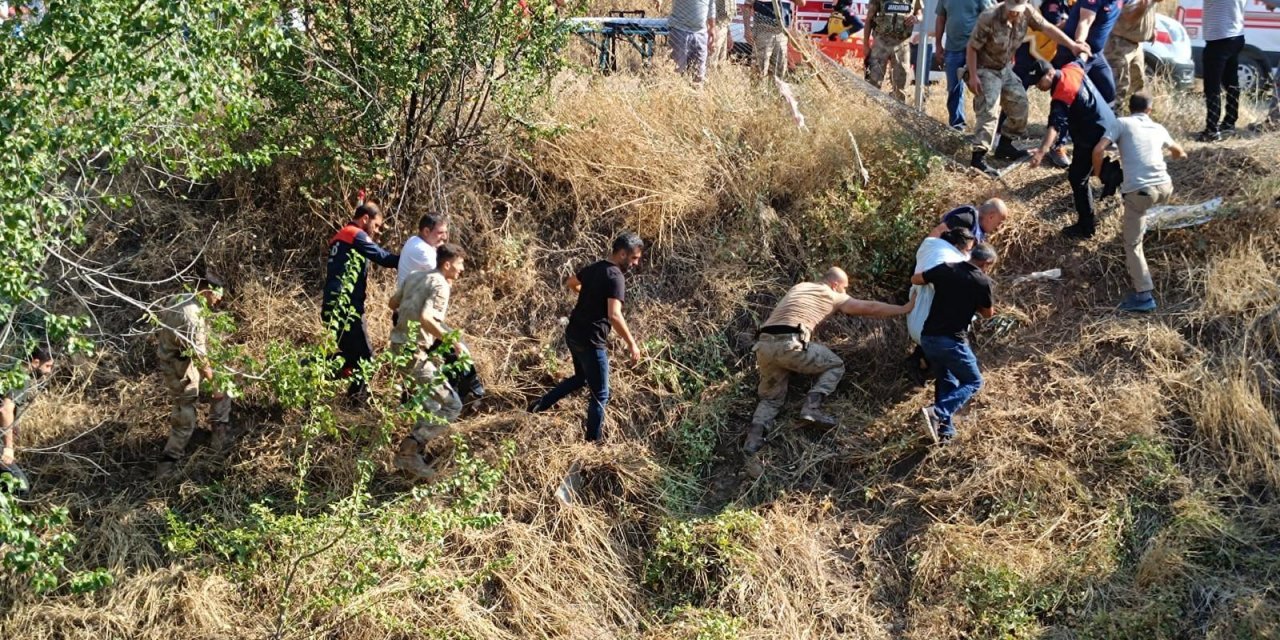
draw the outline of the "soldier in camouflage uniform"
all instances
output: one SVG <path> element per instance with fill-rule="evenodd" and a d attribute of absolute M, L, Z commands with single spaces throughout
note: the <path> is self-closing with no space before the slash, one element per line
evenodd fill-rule
<path fill-rule="evenodd" d="M 923 8 L 921 0 L 869 0 L 865 36 L 873 41 L 866 55 L 866 79 L 878 89 L 882 86 L 887 66 L 892 65 L 890 94 L 899 101 L 906 102 L 906 84 L 910 67 L 910 39 L 913 28 L 921 20 Z"/>
<path fill-rule="evenodd" d="M 1027 158 L 1027 152 L 1013 146 L 1011 138 L 1025 134 L 1029 108 L 1026 90 L 1011 66 L 1016 49 L 1026 38 L 1028 27 L 1047 34 L 1053 39 L 1078 55 L 1090 53 L 1087 45 L 1073 41 L 1036 11 L 1031 11 L 1028 0 L 1006 0 L 984 11 L 978 18 L 966 50 L 966 68 L 961 72 L 974 96 L 973 104 L 977 122 L 973 138 L 972 166 L 990 175 L 999 174 L 984 161 L 997 136 L 997 108 L 1002 109 L 1006 118 L 1000 134 L 1000 144 L 996 149 L 996 157 L 1013 160 Z"/>
<path fill-rule="evenodd" d="M 207 323 L 202 311 L 202 303 L 210 307 L 216 306 L 222 299 L 222 283 L 212 276 L 201 280 L 195 293 L 177 294 L 166 299 L 161 310 L 156 314 L 160 325 L 157 354 L 159 367 L 165 385 L 173 398 L 174 405 L 170 418 L 171 432 L 157 467 L 156 476 L 167 475 L 184 454 L 186 446 L 197 425 L 197 404 L 200 398 L 200 383 L 210 382 L 214 374 L 207 358 Z M 230 416 L 231 400 L 224 392 L 212 391 L 207 397 L 210 405 L 209 422 L 213 435 L 210 446 L 217 451 L 224 451 L 231 443 Z"/>
<path fill-rule="evenodd" d="M 730 27 L 737 16 L 737 2 L 733 0 L 714 0 L 715 18 L 715 25 L 711 38 L 709 60 L 711 64 L 717 65 L 728 60 L 733 48 L 732 37 L 730 31 Z"/>
<path fill-rule="evenodd" d="M 908 314 L 914 304 L 896 305 L 854 299 L 845 294 L 849 279 L 843 270 L 833 266 L 820 282 L 802 283 L 794 286 L 784 295 L 757 334 L 757 341 L 754 347 L 760 378 L 758 389 L 759 399 L 744 446 L 745 453 L 754 454 L 763 446 L 765 434 L 772 426 L 785 401 L 791 373 L 818 376 L 807 395 L 800 416 L 801 420 L 825 426 L 834 426 L 837 420 L 821 411 L 821 406 L 826 397 L 835 390 L 845 371 L 843 360 L 826 346 L 810 341 L 814 330 L 826 317 L 837 311 L 849 315 L 875 317 L 889 317 Z"/>
<path fill-rule="evenodd" d="M 795 16 L 796 4 L 791 0 L 756 0 L 749 5 L 744 5 L 744 27 L 748 42 L 752 47 L 753 69 L 762 76 L 770 76 L 780 80 L 787 70 L 788 58 L 788 42 L 785 30 L 791 26 Z M 783 15 L 775 15 L 775 2 Z"/>
<path fill-rule="evenodd" d="M 1104 49 L 1104 54 L 1113 72 L 1116 90 L 1114 103 L 1118 112 L 1126 108 L 1129 96 L 1142 91 L 1145 85 L 1145 61 L 1141 43 L 1150 41 L 1154 38 L 1156 17 L 1154 9 L 1155 3 L 1162 0 L 1129 0 L 1125 5 L 1111 32 Z"/>
<path fill-rule="evenodd" d="M 437 269 L 410 274 L 388 303 L 397 314 L 397 323 L 390 336 L 391 347 L 394 352 L 401 352 L 409 343 L 414 345 L 412 360 L 403 374 L 412 391 L 427 389 L 426 409 L 435 415 L 417 421 L 409 436 L 402 440 L 395 461 L 396 467 L 423 481 L 434 477 L 435 471 L 422 456 L 422 447 L 448 430 L 448 423 L 456 420 L 462 409 L 461 399 L 441 371 L 439 357 L 434 352 L 440 341 L 450 330 L 444 321 L 448 307 L 452 284 L 464 269 L 465 252 L 458 245 L 446 243 L 437 248 Z M 459 356 L 466 351 L 460 339 L 452 345 Z"/>

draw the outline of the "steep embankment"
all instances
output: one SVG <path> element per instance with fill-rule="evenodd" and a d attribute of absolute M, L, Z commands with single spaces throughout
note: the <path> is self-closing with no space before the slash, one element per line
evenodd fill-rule
<path fill-rule="evenodd" d="M 1280 635 L 1275 579 L 1280 531 L 1280 431 L 1276 423 L 1276 364 L 1280 349 L 1277 136 L 1246 136 L 1217 147 L 1189 145 L 1192 158 L 1173 167 L 1182 203 L 1225 194 L 1235 215 L 1204 227 L 1150 237 L 1147 249 L 1163 308 L 1152 317 L 1124 317 L 1111 310 L 1127 284 L 1119 242 L 1118 201 L 1105 203 L 1098 237 L 1079 245 L 1056 237 L 1071 208 L 1060 172 L 1024 169 L 1010 175 L 1012 219 L 1000 234 L 999 305 L 1007 322 L 981 327 L 976 344 L 989 383 L 962 423 L 959 447 L 926 451 L 915 421 L 929 391 L 911 388 L 899 373 L 907 337 L 899 322 L 837 319 L 820 334 L 851 366 L 833 406 L 843 423 L 826 434 L 783 424 L 760 457 L 761 474 L 748 474 L 736 447 L 754 401 L 749 332 L 787 286 L 836 262 L 850 271 L 856 296 L 901 297 L 916 244 L 941 209 L 998 193 L 986 178 L 948 171 L 862 96 L 801 85 L 812 134 L 797 133 L 772 96 L 732 69 L 698 94 L 674 78 L 566 79 L 529 140 L 456 173 L 449 195 L 456 238 L 473 253 L 450 314 L 467 335 L 493 397 L 459 424 L 449 481 L 420 496 L 387 470 L 391 452 L 371 434 L 395 412 L 339 410 L 338 431 L 309 438 L 300 431 L 306 411 L 285 411 L 256 391 L 236 407 L 245 434 L 225 462 L 198 448 L 172 484 L 148 484 L 149 463 L 164 438 L 168 408 L 145 339 L 130 338 L 137 312 L 106 309 L 98 320 L 121 335 L 100 357 L 62 375 L 27 421 L 37 506 L 67 505 L 80 541 L 72 565 L 109 567 L 117 584 L 95 596 L 6 596 L 0 630 L 13 637 L 661 638 L 1263 637 Z M 206 255 L 231 278 L 230 311 L 240 327 L 231 339 L 259 352 L 272 340 L 316 341 L 320 246 L 341 211 L 287 225 L 248 204 L 178 208 L 158 198 L 93 236 L 92 254 L 122 260 L 142 279 L 164 279 L 215 231 Z M 626 226 L 651 239 L 650 257 L 630 281 L 628 316 L 648 352 L 642 365 L 616 367 L 609 446 L 580 445 L 578 400 L 549 415 L 527 416 L 519 407 L 567 371 L 557 320 L 572 304 L 556 283 Z M 375 272 L 369 319 L 376 345 L 385 344 L 389 275 Z M 551 493 L 575 460 L 585 469 L 581 500 L 563 507 Z M 224 191 L 293 193 L 286 169 Z M 852 169 L 848 135 L 857 136 L 872 175 L 863 186 Z M 365 454 L 377 462 L 366 494 L 347 499 Z M 1012 285 L 1014 275 L 1062 267 L 1061 281 Z M 399 242 L 418 213 L 411 204 L 387 232 Z M 490 472 L 509 450 L 504 474 Z"/>

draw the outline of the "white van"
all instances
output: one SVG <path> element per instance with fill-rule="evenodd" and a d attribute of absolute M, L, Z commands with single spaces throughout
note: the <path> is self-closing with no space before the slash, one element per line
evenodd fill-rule
<path fill-rule="evenodd" d="M 1239 58 L 1239 77 L 1242 89 L 1248 91 L 1258 91 L 1269 88 L 1270 71 L 1280 63 L 1280 12 L 1269 11 L 1266 5 L 1259 0 L 1247 0 L 1245 10 L 1245 47 Z M 1203 23 L 1203 0 L 1181 0 L 1176 11 L 1176 17 L 1185 27 L 1191 40 L 1198 76 L 1200 73 L 1203 49 L 1205 44 L 1201 30 Z"/>

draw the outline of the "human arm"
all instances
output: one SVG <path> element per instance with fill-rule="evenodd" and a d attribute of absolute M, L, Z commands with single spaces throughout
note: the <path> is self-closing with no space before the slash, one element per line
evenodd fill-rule
<path fill-rule="evenodd" d="M 875 22 L 879 4 L 876 0 L 872 0 L 868 5 L 867 14 L 864 21 L 863 36 L 863 49 L 864 59 L 869 59 L 871 48 Z"/>
<path fill-rule="evenodd" d="M 386 250 L 371 240 L 369 236 L 364 232 L 360 232 L 353 238 L 353 247 L 357 253 L 369 260 L 385 268 L 394 268 L 398 267 L 399 261 L 399 256 Z"/>
<path fill-rule="evenodd" d="M 1071 51 L 1076 56 L 1089 56 L 1092 52 L 1089 45 L 1081 41 L 1075 41 L 1057 27 L 1051 24 L 1036 11 L 1031 11 L 1027 13 L 1029 21 L 1029 26 L 1045 34 L 1059 44 Z"/>
<path fill-rule="evenodd" d="M 916 285 L 923 285 L 928 284 L 925 279 L 924 272 L 913 273 L 910 280 L 911 284 Z"/>
<path fill-rule="evenodd" d="M 946 12 L 941 2 L 939 3 L 935 25 L 934 36 L 935 34 L 935 51 L 934 55 L 936 63 L 942 65 L 945 59 L 945 52 L 943 48 L 943 43 L 946 20 Z"/>
<path fill-rule="evenodd" d="M 1092 175 L 1096 177 L 1100 176 L 1105 152 L 1108 147 L 1113 141 L 1109 138 L 1104 136 L 1092 150 Z"/>
<path fill-rule="evenodd" d="M 1053 125 L 1047 127 L 1041 146 L 1037 150 L 1033 152 L 1029 163 L 1032 168 L 1038 167 L 1050 150 L 1058 138 L 1058 131 Z"/>
<path fill-rule="evenodd" d="M 391 297 L 388 302 L 388 306 L 391 311 L 397 311 L 402 303 L 403 287 L 397 287 L 397 288 Z"/>
<path fill-rule="evenodd" d="M 580 293 L 582 286 L 582 284 L 576 273 L 566 278 L 565 284 L 566 288 L 575 293 Z"/>
<path fill-rule="evenodd" d="M 1087 37 L 1092 24 L 1096 17 L 1096 11 L 1082 7 L 1080 11 L 1080 16 L 1077 24 L 1076 31 L 1073 35 L 1076 42 L 1083 43 Z"/>
<path fill-rule="evenodd" d="M 985 319 L 989 319 L 995 315 L 990 280 L 986 279 L 985 286 L 982 291 L 981 296 L 977 303 L 976 314 Z"/>
<path fill-rule="evenodd" d="M 927 237 L 932 238 L 941 238 L 942 234 L 950 229 L 949 225 L 944 221 L 935 226 L 931 232 L 929 233 Z"/>
<path fill-rule="evenodd" d="M 904 315 L 910 312 L 914 302 L 903 305 L 897 305 L 874 301 L 870 301 L 848 298 L 839 305 L 838 309 L 846 315 L 879 318 L 884 318 Z"/>
<path fill-rule="evenodd" d="M 14 431 L 13 427 L 15 420 L 15 405 L 11 398 L 5 397 L 0 408 L 0 429 L 3 433 L 3 454 L 0 458 L 0 464 L 7 466 L 13 464 L 15 460 L 15 452 Z"/>
<path fill-rule="evenodd" d="M 607 301 L 607 313 L 610 324 L 613 328 L 624 340 L 628 346 L 630 358 L 634 362 L 638 362 L 641 358 L 641 352 L 639 346 L 636 342 L 622 313 L 622 301 L 616 298 L 609 298 Z"/>
<path fill-rule="evenodd" d="M 1176 159 L 1186 159 L 1187 154 L 1182 146 L 1175 142 L 1168 146 L 1172 157 Z"/>
<path fill-rule="evenodd" d="M 977 51 L 972 38 L 966 48 L 966 70 L 967 74 L 966 83 L 971 92 L 978 96 L 982 93 L 982 89 L 977 72 Z"/>

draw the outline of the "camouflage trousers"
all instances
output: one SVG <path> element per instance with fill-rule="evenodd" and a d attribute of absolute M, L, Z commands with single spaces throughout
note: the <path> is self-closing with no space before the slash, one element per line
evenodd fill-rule
<path fill-rule="evenodd" d="M 999 114 L 1002 109 L 1006 119 L 1001 133 L 1010 136 L 1020 136 L 1026 132 L 1029 106 L 1026 90 L 1010 66 L 1007 65 L 1000 70 L 978 69 L 978 76 L 981 87 L 981 93 L 974 95 L 973 104 L 977 120 L 971 146 L 976 150 L 989 151 L 994 144 L 997 132 Z"/>
<path fill-rule="evenodd" d="M 732 50 L 731 34 L 728 22 L 723 22 L 717 21 L 716 26 L 712 33 L 710 46 L 709 61 L 712 65 L 717 65 L 727 61 Z"/>
<path fill-rule="evenodd" d="M 199 386 L 200 376 L 198 369 L 190 359 L 160 351 L 159 365 L 164 383 L 173 400 L 173 407 L 170 417 L 170 434 L 163 450 L 163 456 L 171 460 L 181 459 L 198 422 L 197 404 L 200 400 Z M 218 399 L 207 398 L 209 405 L 209 423 L 215 429 L 229 429 L 230 420 L 231 398 L 225 395 Z"/>
<path fill-rule="evenodd" d="M 760 336 L 754 348 L 760 378 L 758 389 L 759 402 L 753 417 L 753 424 L 771 424 L 783 406 L 787 394 L 790 374 L 795 373 L 817 377 L 809 392 L 827 395 L 833 392 L 845 373 L 844 362 L 826 346 L 812 342 L 805 345 L 797 335 L 765 335 Z"/>
<path fill-rule="evenodd" d="M 1116 114 L 1127 112 L 1129 96 L 1143 90 L 1145 86 L 1145 65 L 1144 54 L 1140 44 L 1115 36 L 1108 39 L 1104 49 L 1104 56 L 1112 70 L 1116 88 Z"/>
<path fill-rule="evenodd" d="M 905 90 L 910 68 L 910 45 L 908 40 L 894 40 L 884 37 L 876 37 L 866 61 L 866 80 L 878 89 L 882 86 L 887 69 L 890 73 L 890 95 L 902 102 L 906 103 L 907 95 Z"/>
<path fill-rule="evenodd" d="M 763 76 L 769 75 L 781 79 L 787 70 L 788 58 L 788 43 L 786 34 L 780 26 L 761 20 L 755 20 L 753 24 L 753 47 L 752 52 L 754 69 Z"/>
<path fill-rule="evenodd" d="M 416 394 L 422 389 L 428 389 L 425 409 L 444 422 L 426 417 L 416 420 L 410 435 L 420 444 L 424 444 L 444 433 L 448 428 L 448 424 L 456 420 L 461 412 L 462 404 L 459 394 L 452 388 L 434 359 L 424 351 L 420 350 L 415 353 L 413 361 L 402 371 L 410 393 Z"/>

